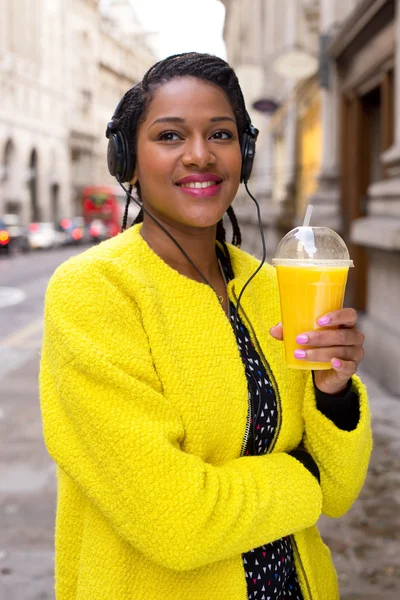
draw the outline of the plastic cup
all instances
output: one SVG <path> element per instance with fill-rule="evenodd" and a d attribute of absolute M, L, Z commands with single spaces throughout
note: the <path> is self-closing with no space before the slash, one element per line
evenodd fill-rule
<path fill-rule="evenodd" d="M 282 239 L 277 249 L 276 255 L 272 262 L 277 270 L 282 316 L 286 362 L 289 367 L 298 369 L 325 370 L 332 368 L 330 362 L 314 362 L 295 358 L 294 353 L 295 349 L 309 349 L 314 346 L 297 344 L 296 338 L 299 334 L 326 328 L 318 325 L 317 320 L 328 313 L 342 308 L 349 267 L 353 266 L 346 245 L 340 236 L 331 229 L 324 227 L 303 227 L 294 228 Z"/>

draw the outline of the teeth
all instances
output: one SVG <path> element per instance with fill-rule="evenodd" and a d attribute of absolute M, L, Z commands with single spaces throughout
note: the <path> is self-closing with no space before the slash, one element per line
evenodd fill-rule
<path fill-rule="evenodd" d="M 208 181 L 204 182 L 193 182 L 181 184 L 178 184 L 182 187 L 194 189 L 200 189 L 209 187 L 213 186 L 217 184 L 217 182 L 213 181 Z"/>

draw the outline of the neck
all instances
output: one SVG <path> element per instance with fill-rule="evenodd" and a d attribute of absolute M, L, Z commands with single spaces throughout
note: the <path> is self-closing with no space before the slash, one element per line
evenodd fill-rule
<path fill-rule="evenodd" d="M 210 281 L 220 276 L 218 263 L 215 250 L 216 226 L 205 228 L 188 228 L 184 226 L 173 226 L 158 218 L 160 222 L 182 247 L 202 274 Z M 173 242 L 154 222 L 145 215 L 141 231 L 141 235 L 153 251 L 169 265 L 181 274 L 200 282 L 205 282 L 196 270 Z"/>

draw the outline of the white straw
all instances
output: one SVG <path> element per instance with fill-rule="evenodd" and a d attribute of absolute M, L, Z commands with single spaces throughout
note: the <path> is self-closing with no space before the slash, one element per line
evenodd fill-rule
<path fill-rule="evenodd" d="M 303 223 L 303 227 L 308 227 L 310 223 L 312 213 L 313 209 L 313 205 L 309 204 L 307 207 Z"/>

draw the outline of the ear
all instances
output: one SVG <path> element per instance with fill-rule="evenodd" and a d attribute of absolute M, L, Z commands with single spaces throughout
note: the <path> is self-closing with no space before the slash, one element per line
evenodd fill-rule
<path fill-rule="evenodd" d="M 138 178 L 136 172 L 135 172 L 133 176 L 133 177 L 129 183 L 131 184 L 129 185 L 135 186 L 138 181 Z"/>

